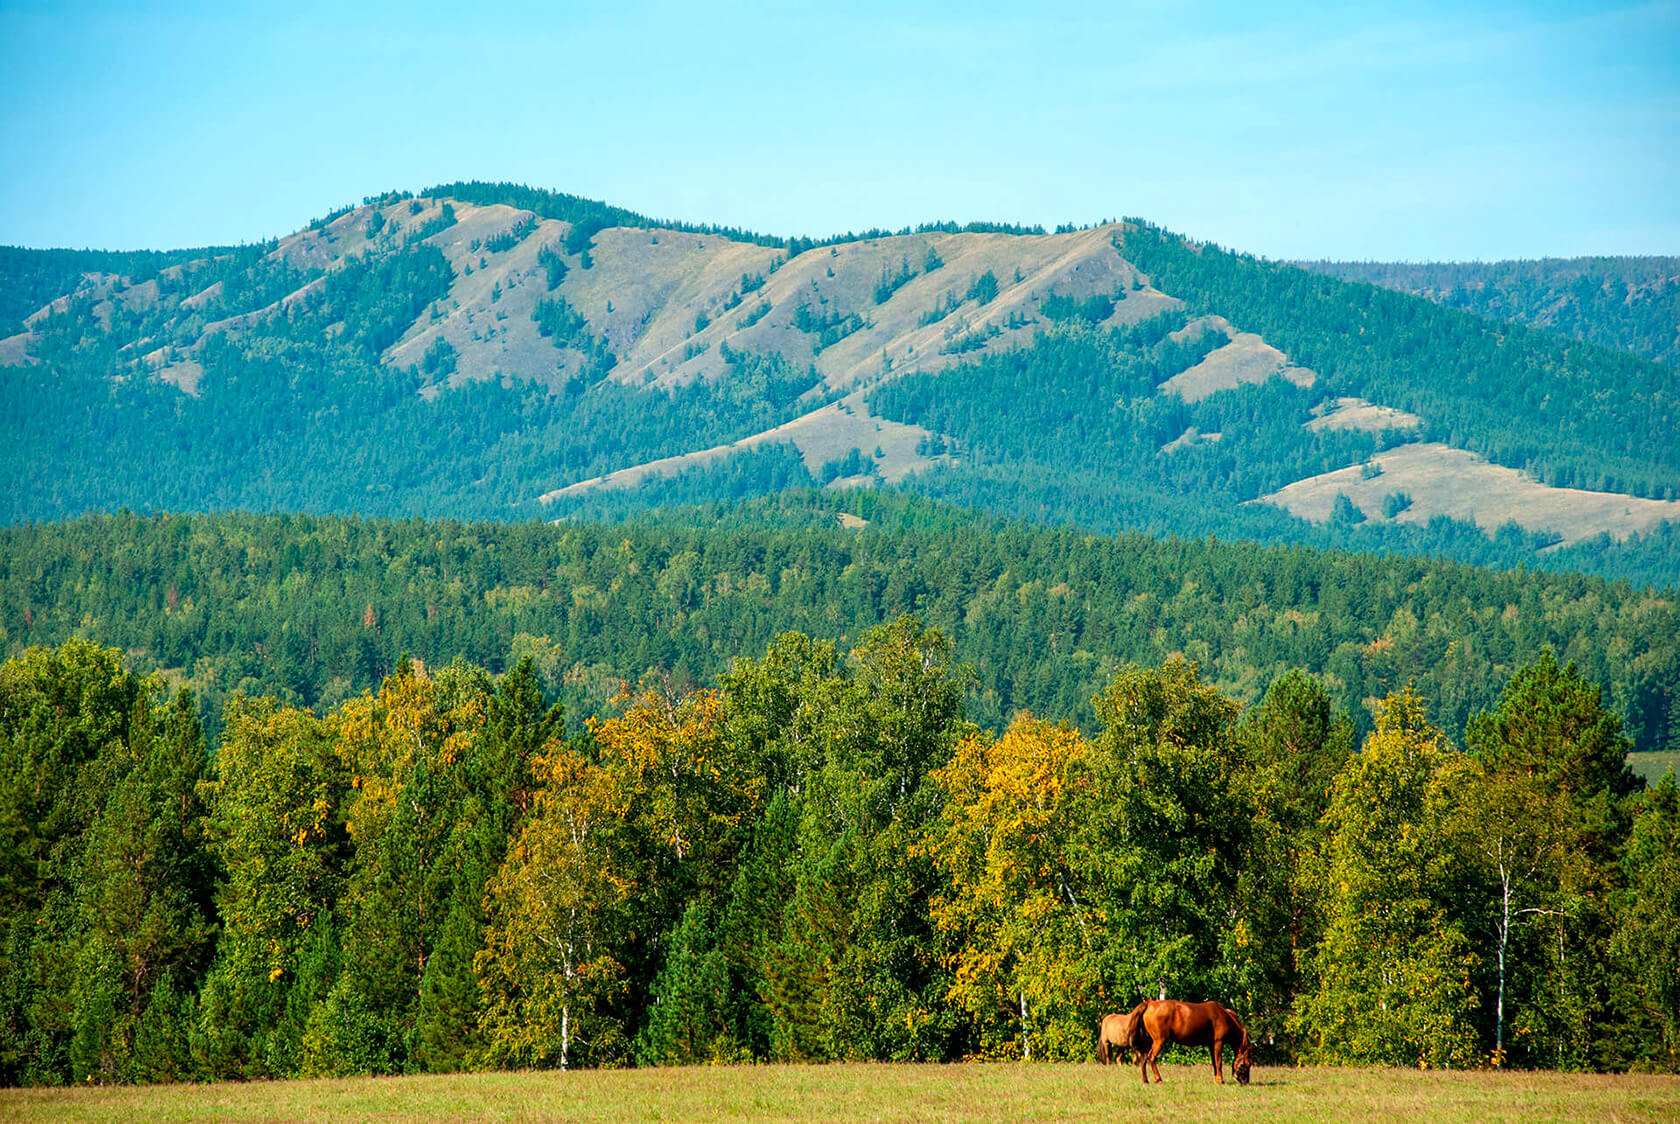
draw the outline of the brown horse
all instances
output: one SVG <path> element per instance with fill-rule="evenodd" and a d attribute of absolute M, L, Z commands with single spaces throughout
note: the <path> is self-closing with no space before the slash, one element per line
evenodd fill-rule
<path fill-rule="evenodd" d="M 1129 1013 L 1116 1013 L 1105 1016 L 1099 1025 L 1099 1036 L 1097 1050 L 1097 1058 L 1100 1064 L 1118 1064 L 1123 1053 L 1131 1048 L 1138 1057 L 1148 1047 L 1148 1039 L 1144 1038 L 1142 1047 L 1138 1047 L 1139 1024 L 1145 1005 L 1141 1003 Z"/>
<path fill-rule="evenodd" d="M 1156 1061 L 1168 1043 L 1210 1047 L 1216 1082 L 1222 1083 L 1222 1050 L 1228 1040 L 1235 1050 L 1233 1070 L 1239 1084 L 1248 1085 L 1251 1063 L 1249 1032 L 1231 1010 L 1216 1002 L 1185 1002 L 1173 1000 L 1143 1002 L 1132 1014 L 1137 1017 L 1130 1045 L 1141 1055 L 1140 1072 L 1147 1085 L 1151 1069 L 1158 1084 L 1162 1079 Z"/>

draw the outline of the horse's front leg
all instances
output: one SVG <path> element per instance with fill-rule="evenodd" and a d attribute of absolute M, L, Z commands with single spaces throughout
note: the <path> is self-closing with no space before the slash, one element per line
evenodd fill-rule
<path fill-rule="evenodd" d="M 1222 1071 L 1222 1049 L 1223 1045 L 1222 1038 L 1216 1036 L 1213 1040 L 1212 1047 L 1212 1062 L 1216 1083 L 1223 1084 Z"/>

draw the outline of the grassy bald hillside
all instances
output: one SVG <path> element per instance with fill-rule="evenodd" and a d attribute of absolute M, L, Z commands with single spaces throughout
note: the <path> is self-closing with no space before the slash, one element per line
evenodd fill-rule
<path fill-rule="evenodd" d="M 0 415 L 9 437 L 0 464 L 17 484 L 0 502 L 5 521 L 57 518 L 95 510 L 268 510 L 503 518 L 617 515 L 671 502 L 736 498 L 803 486 L 893 486 L 1028 518 L 1084 525 L 1447 556 L 1479 563 L 1573 569 L 1664 585 L 1680 583 L 1680 453 L 1674 452 L 1680 373 L 1628 353 L 1507 327 L 1415 298 L 1224 253 L 1131 221 L 1055 231 L 951 223 L 812 241 L 661 221 L 589 200 L 512 185 L 471 183 L 376 197 L 270 244 L 153 256 L 8 250 L 0 260 L 10 335 L 0 338 Z"/>

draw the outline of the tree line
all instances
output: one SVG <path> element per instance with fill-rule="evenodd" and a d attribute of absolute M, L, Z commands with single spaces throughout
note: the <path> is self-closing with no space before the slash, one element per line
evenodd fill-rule
<path fill-rule="evenodd" d="M 1435 724 L 1459 737 L 1472 713 L 1492 706 L 1499 685 L 1549 646 L 1603 687 L 1638 751 L 1680 745 L 1680 612 L 1670 594 L 1575 575 L 1496 571 L 1425 559 L 1090 533 L 1009 522 L 894 493 L 793 493 L 779 500 L 695 506 L 627 523 L 522 524 L 254 515 L 94 516 L 57 525 L 0 528 L 0 656 L 79 637 L 118 647 L 195 691 L 214 740 L 224 702 L 237 690 L 323 711 L 378 685 L 406 652 L 435 666 L 459 654 L 500 674 L 529 653 L 544 683 L 580 718 L 601 712 L 621 682 L 658 667 L 682 683 L 707 684 L 790 628 L 849 649 L 868 628 L 912 611 L 943 632 L 975 672 L 964 703 L 972 720 L 998 730 L 1021 708 L 1091 725 L 1093 697 L 1123 662 L 1156 665 L 1178 653 L 1196 661 L 1210 682 L 1249 705 L 1288 667 L 1311 671 L 1364 734 L 1373 722 L 1375 700 L 1414 681 Z M 772 447 L 762 452 L 764 472 L 796 470 L 798 455 Z M 856 531 L 836 525 L 841 512 L 868 522 Z"/>
<path fill-rule="evenodd" d="M 964 711 L 965 670 L 946 636 L 908 615 L 868 630 L 848 654 L 798 632 L 784 634 L 703 689 L 649 676 L 597 718 L 568 723 L 527 658 L 500 677 L 463 660 L 432 668 L 404 660 L 377 688 L 318 712 L 243 693 L 229 700 L 218 751 L 208 753 L 191 696 L 127 670 L 122 653 L 80 641 L 26 651 L 0 667 L 0 1079 L 12 1083 L 115 1082 L 704 1062 L 1089 1057 L 1098 1016 L 1159 994 L 1223 1000 L 1248 1018 L 1262 1063 L 1672 1069 L 1680 1058 L 1680 798 L 1671 775 L 1647 792 L 1625 767 L 1626 739 L 1595 685 L 1547 652 L 1518 671 L 1454 745 L 1409 685 L 1389 692 L 1363 742 L 1317 678 L 1288 670 L 1245 710 L 1182 659 L 1122 666 L 1097 693 L 1090 730 L 1021 712 L 1000 732 L 977 727 Z"/>

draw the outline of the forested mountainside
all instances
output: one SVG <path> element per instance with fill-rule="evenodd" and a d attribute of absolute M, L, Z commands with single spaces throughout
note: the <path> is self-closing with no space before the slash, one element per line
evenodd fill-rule
<path fill-rule="evenodd" d="M 1138 221 L 1047 232 L 975 223 L 799 241 L 654 220 L 603 204 L 512 185 L 461 184 L 375 198 L 270 244 L 134 260 L 10 250 L 6 300 L 75 285 L 27 314 L 0 343 L 1 466 L 16 485 L 0 501 L 0 518 L 13 522 L 104 510 L 269 510 L 494 518 L 620 514 L 667 502 L 762 495 L 793 486 L 900 487 L 1025 518 L 1082 525 L 1448 556 L 1468 561 L 1580 570 L 1662 586 L 1680 583 L 1677 371 L 1621 352 L 1491 322 L 1422 300 L 1194 245 Z"/>
<path fill-rule="evenodd" d="M 92 275 L 121 275 L 136 285 L 154 279 L 164 268 L 232 253 L 233 247 L 202 248 L 160 251 L 35 250 L 0 245 L 0 338 L 10 337 L 27 329 L 26 319 L 56 299 L 79 290 Z"/>
<path fill-rule="evenodd" d="M 1680 869 L 1680 796 L 1671 773 L 1647 793 L 1622 761 L 1628 745 L 1594 684 L 1547 653 L 1518 670 L 1459 747 L 1426 719 L 1425 700 L 1408 687 L 1389 692 L 1356 754 L 1353 728 L 1313 677 L 1290 671 L 1245 712 L 1178 658 L 1108 676 L 1086 730 L 1022 714 L 1001 735 L 973 727 L 949 641 L 908 616 L 864 631 L 848 654 L 795 632 L 745 653 L 713 690 L 656 684 L 625 694 L 611 715 L 580 725 L 546 701 L 529 658 L 498 680 L 464 660 L 427 670 L 405 660 L 372 692 L 320 713 L 238 695 L 215 755 L 206 754 L 192 698 L 126 671 L 121 653 L 76 641 L 0 663 L 0 857 L 0 1082 L 74 1084 L 589 1066 L 821 1061 L 1088 1060 L 1097 1018 L 1158 994 L 1214 996 L 1244 1012 L 1260 1064 L 1673 1069 L 1680 1060 L 1674 880 Z"/>
<path fill-rule="evenodd" d="M 1345 280 L 1369 282 L 1495 319 L 1520 323 L 1633 353 L 1672 367 L 1680 366 L 1680 258 L 1649 256 L 1440 263 L 1298 262 L 1301 267 Z"/>
<path fill-rule="evenodd" d="M 1089 726 L 1092 698 L 1122 665 L 1189 657 L 1208 682 L 1247 704 L 1288 668 L 1310 671 L 1360 732 L 1370 729 L 1376 700 L 1411 682 L 1427 701 L 1429 720 L 1458 738 L 1514 672 L 1549 648 L 1600 685 L 1639 751 L 1680 748 L 1680 608 L 1673 597 L 1578 575 L 1494 571 L 1430 560 L 1127 535 L 1115 538 L 994 519 L 907 497 L 863 490 L 698 508 L 622 524 L 396 522 L 280 515 L 98 516 L 60 524 L 0 529 L 0 640 L 6 655 L 79 637 L 120 648 L 203 698 L 214 738 L 223 702 L 240 690 L 323 711 L 376 686 L 408 654 L 436 667 L 459 655 L 499 673 L 524 654 L 577 718 L 605 712 L 622 684 L 656 673 L 678 684 L 707 685 L 789 628 L 848 649 L 867 629 L 912 611 L 951 640 L 954 657 L 973 668 L 965 709 L 971 720 L 998 730 L 1020 709 Z"/>

